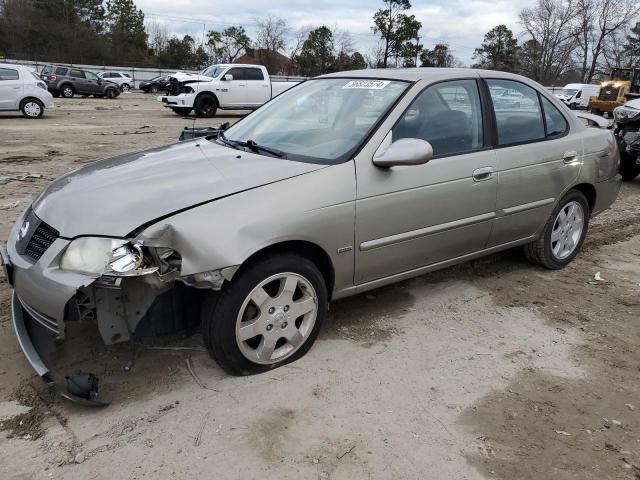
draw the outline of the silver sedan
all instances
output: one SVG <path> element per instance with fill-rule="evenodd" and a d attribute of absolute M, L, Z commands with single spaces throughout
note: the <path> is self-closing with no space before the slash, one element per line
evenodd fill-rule
<path fill-rule="evenodd" d="M 55 366 L 52 342 L 70 341 L 79 324 L 95 325 L 107 345 L 198 325 L 211 354 L 229 373 L 242 375 L 266 371 L 297 359 L 311 349 L 331 301 L 519 245 L 530 261 L 550 269 L 560 269 L 577 257 L 592 217 L 612 205 L 620 189 L 619 155 L 611 132 L 586 126 L 539 84 L 514 74 L 466 69 L 402 69 L 345 72 L 318 77 L 295 86 L 219 135 L 94 163 L 54 181 L 21 216 L 10 235 L 3 257 L 13 289 L 13 320 L 18 339 L 30 363 L 48 383 L 75 401 L 100 402 L 95 378 L 88 374 L 65 383 Z M 493 97 L 507 90 L 521 101 L 507 104 Z"/>

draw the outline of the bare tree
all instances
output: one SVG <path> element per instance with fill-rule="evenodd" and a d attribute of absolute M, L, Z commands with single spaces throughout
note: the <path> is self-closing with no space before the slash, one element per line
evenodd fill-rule
<path fill-rule="evenodd" d="M 290 44 L 289 51 L 289 55 L 290 61 L 288 70 L 287 74 L 290 75 L 294 74 L 299 68 L 297 61 L 303 45 L 313 27 L 306 26 L 298 29 L 294 34 Z"/>
<path fill-rule="evenodd" d="M 376 45 L 370 48 L 367 54 L 365 54 L 365 60 L 369 68 L 382 68 L 384 64 L 385 44 L 380 40 Z"/>
<path fill-rule="evenodd" d="M 153 18 L 146 23 L 146 28 L 148 35 L 148 39 L 149 47 L 151 48 L 155 55 L 160 55 L 167 47 L 170 37 L 168 29 L 166 24 L 157 20 L 156 18 Z"/>
<path fill-rule="evenodd" d="M 270 52 L 280 52 L 285 50 L 287 44 L 286 37 L 289 31 L 288 25 L 285 19 L 273 16 L 254 18 L 256 25 L 256 36 L 255 45 L 256 49 L 266 50 Z"/>
<path fill-rule="evenodd" d="M 590 65 L 585 77 L 585 82 L 590 82 L 596 74 L 599 66 L 600 57 L 604 52 L 608 39 L 622 29 L 624 29 L 631 21 L 635 17 L 640 13 L 640 8 L 635 0 L 595 0 L 595 5 L 593 27 L 591 35 L 590 56 Z"/>
<path fill-rule="evenodd" d="M 640 62 L 640 52 L 629 48 L 626 42 L 629 34 L 629 28 L 626 26 L 608 37 L 603 48 L 603 56 L 604 62 L 601 62 L 607 73 L 613 68 L 618 68 L 636 65 Z"/>
<path fill-rule="evenodd" d="M 534 79 L 543 83 L 553 83 L 568 70 L 573 67 L 572 54 L 576 44 L 575 33 L 572 27 L 574 11 L 574 6 L 571 0 L 538 0 L 534 6 L 523 10 L 519 15 L 520 21 L 530 38 L 524 41 L 535 47 L 531 49 L 532 59 L 526 60 L 531 69 L 529 73 Z"/>

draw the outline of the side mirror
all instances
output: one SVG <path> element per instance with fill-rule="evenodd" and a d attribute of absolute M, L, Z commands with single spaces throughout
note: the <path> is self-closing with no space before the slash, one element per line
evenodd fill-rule
<path fill-rule="evenodd" d="M 433 149 L 430 143 L 424 140 L 413 138 L 404 138 L 396 141 L 387 146 L 386 139 L 374 155 L 373 162 L 376 166 L 383 167 L 418 165 L 428 163 L 433 157 Z"/>
<path fill-rule="evenodd" d="M 233 79 L 233 75 L 231 74 L 225 74 L 223 78 L 223 80 L 228 81 L 232 81 Z"/>

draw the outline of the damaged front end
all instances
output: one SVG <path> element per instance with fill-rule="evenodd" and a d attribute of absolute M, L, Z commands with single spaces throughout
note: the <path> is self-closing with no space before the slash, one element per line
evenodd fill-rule
<path fill-rule="evenodd" d="M 30 209 L 13 229 L 6 249 L 0 248 L 7 279 L 13 288 L 12 305 L 13 324 L 20 345 L 28 361 L 45 383 L 66 398 L 80 404 L 97 406 L 110 404 L 111 398 L 98 390 L 98 379 L 95 374 L 84 371 L 64 371 L 71 368 L 60 361 L 64 351 L 81 349 L 89 344 L 86 330 L 98 332 L 102 343 L 109 345 L 125 342 L 131 343 L 131 357 L 125 370 L 133 363 L 136 342 L 144 338 L 174 333 L 198 326 L 202 290 L 219 290 L 236 270 L 232 268 L 181 276 L 181 256 L 170 247 L 146 245 L 141 237 L 128 240 L 99 237 L 81 237 L 71 240 L 60 237 L 57 231 L 39 219 Z"/>

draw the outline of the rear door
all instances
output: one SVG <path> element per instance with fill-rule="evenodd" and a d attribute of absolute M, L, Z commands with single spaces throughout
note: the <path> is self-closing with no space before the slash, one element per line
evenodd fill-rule
<path fill-rule="evenodd" d="M 13 110 L 19 108 L 19 101 L 23 92 L 23 80 L 18 69 L 4 67 L 0 67 L 0 109 L 7 110 Z"/>
<path fill-rule="evenodd" d="M 526 239 L 536 234 L 548 219 L 559 197 L 577 178 L 582 164 L 582 142 L 577 133 L 572 134 L 564 114 L 544 96 L 528 85 L 514 80 L 498 79 L 486 79 L 494 106 L 498 144 L 496 150 L 498 185 L 496 211 L 497 215 L 489 244 L 495 246 Z M 517 91 L 523 99 L 518 106 L 503 104 L 495 101 L 496 92 L 504 88 Z"/>
<path fill-rule="evenodd" d="M 76 69 L 70 69 L 69 74 L 70 81 L 71 81 L 76 92 L 80 94 L 89 94 L 93 93 L 90 88 L 89 83 L 86 78 L 85 74 L 82 70 Z"/>
<path fill-rule="evenodd" d="M 271 91 L 269 78 L 265 78 L 262 68 L 257 67 L 249 67 L 244 68 L 246 81 L 247 95 L 247 104 L 250 106 L 259 106 L 271 99 Z"/>

